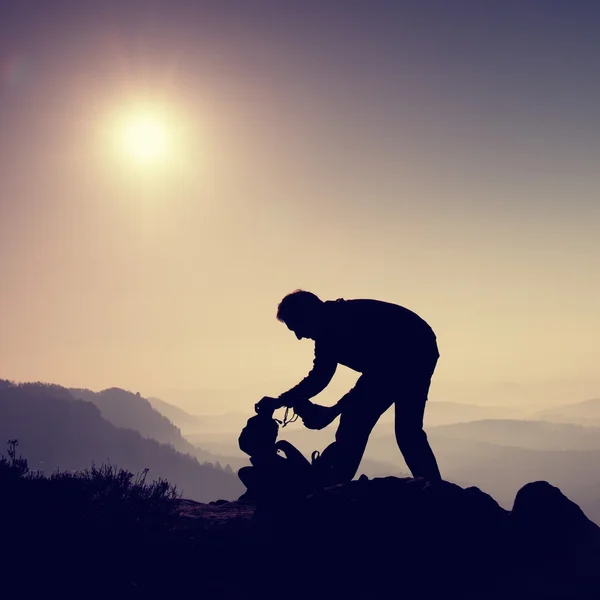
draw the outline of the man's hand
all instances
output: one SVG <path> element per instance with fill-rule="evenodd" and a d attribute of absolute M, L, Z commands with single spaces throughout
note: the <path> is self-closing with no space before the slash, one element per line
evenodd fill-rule
<path fill-rule="evenodd" d="M 278 398 L 268 397 L 264 397 L 255 405 L 255 409 L 257 413 L 263 412 L 265 413 L 272 414 L 276 410 L 283 406 L 282 402 Z"/>
<path fill-rule="evenodd" d="M 319 430 L 324 428 L 327 426 L 340 414 L 336 407 L 327 407 L 307 401 L 295 406 L 295 411 L 301 418 L 304 424 L 308 429 Z"/>

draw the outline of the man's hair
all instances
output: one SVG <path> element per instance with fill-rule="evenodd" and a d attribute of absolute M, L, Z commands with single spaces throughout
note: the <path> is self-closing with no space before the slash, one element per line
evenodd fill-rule
<path fill-rule="evenodd" d="M 314 309 L 322 303 L 319 297 L 310 292 L 298 289 L 284 297 L 278 305 L 277 316 L 278 320 L 287 324 L 290 318 L 293 319 L 295 315 L 301 314 Z"/>

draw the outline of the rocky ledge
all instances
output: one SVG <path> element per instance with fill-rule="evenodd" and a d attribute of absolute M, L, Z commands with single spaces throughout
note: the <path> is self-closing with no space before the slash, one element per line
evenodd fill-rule
<path fill-rule="evenodd" d="M 229 597 L 329 598 L 334 597 L 359 598 L 487 598 L 491 599 L 522 598 L 600 598 L 600 528 L 557 488 L 543 481 L 526 484 L 517 494 L 512 510 L 506 511 L 490 496 L 474 487 L 464 489 L 448 482 L 429 484 L 419 479 L 379 478 L 370 480 L 365 477 L 347 484 L 328 488 L 285 506 L 255 507 L 244 503 L 219 501 L 207 505 L 184 500 L 180 505 L 180 533 L 205 535 L 204 539 L 218 540 L 223 551 L 230 554 L 237 576 L 225 585 Z"/>

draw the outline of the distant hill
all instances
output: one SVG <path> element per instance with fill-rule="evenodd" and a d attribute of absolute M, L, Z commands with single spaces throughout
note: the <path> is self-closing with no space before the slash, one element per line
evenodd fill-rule
<path fill-rule="evenodd" d="M 183 438 L 179 429 L 165 416 L 153 408 L 149 401 L 138 393 L 134 393 L 118 388 L 110 388 L 97 392 L 86 389 L 69 388 L 69 392 L 74 398 L 93 403 L 100 411 L 103 417 L 118 427 L 133 429 L 137 431 L 147 438 L 154 439 L 160 442 L 171 444 L 177 449 L 186 452 L 192 450 L 191 445 Z"/>
<path fill-rule="evenodd" d="M 137 473 L 149 467 L 149 479 L 166 478 L 181 489 L 188 496 L 204 502 L 222 497 L 230 499 L 238 497 L 243 491 L 243 487 L 235 475 L 209 464 L 202 464 L 194 457 L 180 453 L 175 448 L 144 437 L 136 431 L 117 427 L 102 416 L 101 411 L 92 403 L 74 399 L 66 389 L 59 386 L 40 384 L 26 384 L 18 385 L 2 382 L 0 389 L 0 440 L 19 439 L 19 452 L 28 459 L 30 468 L 48 473 L 58 468 L 62 470 L 76 470 L 89 467 L 93 461 L 97 464 L 109 462 Z"/>
<path fill-rule="evenodd" d="M 249 404 L 247 412 L 235 411 L 217 414 L 191 414 L 161 400 L 149 398 L 149 402 L 162 414 L 171 418 L 176 425 L 180 426 L 185 437 L 194 444 L 204 445 L 203 440 L 206 434 L 215 442 L 227 443 L 234 435 L 236 438 L 250 416 L 254 415 L 253 406 Z M 520 417 L 522 412 L 515 409 L 498 406 L 478 406 L 469 403 L 429 401 L 425 415 L 425 422 L 427 427 L 482 420 L 487 419 L 511 419 Z M 381 424 L 393 423 L 394 417 L 394 412 L 392 407 L 380 419 Z M 301 428 L 301 424 L 293 428 L 285 429 L 286 433 Z M 279 410 L 275 416 L 279 418 L 283 417 L 283 410 Z M 337 426 L 333 424 L 327 431 L 331 431 Z M 314 398 L 315 402 L 319 403 L 319 398 Z M 316 432 L 311 432 L 314 438 Z M 186 423 L 185 429 L 182 423 Z"/>
<path fill-rule="evenodd" d="M 197 434 L 212 433 L 232 434 L 237 436 L 246 423 L 248 418 L 254 415 L 254 410 L 252 405 L 247 412 L 233 411 L 223 413 L 207 414 L 200 414 L 196 415 L 198 422 L 198 429 L 193 432 L 189 432 L 186 436 Z"/>
<path fill-rule="evenodd" d="M 203 423 L 201 417 L 192 414 L 174 405 L 159 398 L 153 397 L 148 397 L 147 399 L 151 406 L 169 420 L 184 433 L 188 431 L 192 432 L 200 430 Z"/>
<path fill-rule="evenodd" d="M 202 462 L 220 463 L 223 467 L 230 463 L 233 469 L 240 468 L 236 460 L 230 461 L 228 457 L 215 454 L 201 447 L 201 444 L 195 445 L 189 442 L 182 434 L 179 428 L 174 425 L 166 416 L 152 406 L 149 400 L 136 393 L 131 392 L 118 388 L 111 388 L 99 392 L 95 392 L 87 389 L 69 389 L 68 391 L 73 397 L 94 404 L 100 411 L 103 417 L 118 427 L 130 429 L 137 431 L 145 438 L 153 439 L 162 443 L 171 445 L 180 452 L 190 454 Z"/>
<path fill-rule="evenodd" d="M 205 446 L 205 440 L 211 440 L 206 447 L 222 445 L 227 448 L 236 443 L 237 437 L 249 417 L 255 414 L 250 406 L 248 413 L 234 412 L 216 414 L 196 415 L 199 420 L 200 430 L 196 432 L 186 431 L 185 438 L 194 444 Z M 500 407 L 478 406 L 464 403 L 452 402 L 432 402 L 428 403 L 425 415 L 427 427 L 495 418 L 510 418 L 515 412 L 511 409 L 504 409 Z M 306 438 L 308 444 L 312 444 L 314 449 L 329 443 L 333 438 L 337 422 L 322 431 L 313 431 L 305 429 L 300 421 L 281 430 L 281 436 L 286 436 L 294 443 L 299 442 L 303 445 Z M 393 432 L 394 411 L 392 406 L 381 418 L 375 430 L 387 429 Z M 275 416 L 280 419 L 283 415 L 283 409 L 276 412 Z M 318 398 L 314 400 L 318 403 Z"/>
<path fill-rule="evenodd" d="M 150 395 L 161 399 L 180 408 L 193 415 L 226 412 L 231 412 L 242 406 L 247 406 L 251 409 L 254 402 L 258 401 L 265 393 L 249 390 L 246 386 L 242 389 L 236 389 L 230 390 L 209 388 L 193 390 L 164 389 L 155 391 Z M 222 382 L 226 385 L 232 382 Z"/>
<path fill-rule="evenodd" d="M 482 420 L 428 428 L 429 435 L 489 443 L 504 446 L 510 446 L 536 450 L 589 450 L 600 449 L 600 427 L 588 427 L 565 423 L 553 423 L 541 421 L 506 420 Z"/>
<path fill-rule="evenodd" d="M 472 404 L 457 402 L 428 401 L 425 413 L 425 423 L 426 427 L 445 425 L 456 423 L 460 423 L 485 419 L 508 419 L 521 417 L 521 413 L 513 408 L 498 406 L 480 406 Z M 393 412 L 390 412 L 390 416 L 393 417 Z"/>
<path fill-rule="evenodd" d="M 534 418 L 547 421 L 577 424 L 595 426 L 600 426 L 600 397 L 572 404 L 564 405 L 539 411 L 534 414 Z"/>

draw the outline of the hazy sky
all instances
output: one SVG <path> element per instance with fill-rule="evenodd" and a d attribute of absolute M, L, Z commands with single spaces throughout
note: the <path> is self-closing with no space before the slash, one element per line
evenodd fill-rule
<path fill-rule="evenodd" d="M 327 298 L 374 297 L 403 304 L 423 316 L 437 332 L 441 354 L 436 378 L 449 381 L 527 382 L 554 379 L 594 380 L 600 363 L 600 6 L 597 2 L 537 1 L 250 1 L 0 0 L 0 377 L 96 388 L 118 386 L 150 392 L 164 388 L 260 389 L 275 395 L 298 381 L 311 367 L 312 342 L 299 342 L 274 316 L 281 296 L 301 286 Z M 169 138 L 163 159 L 141 166 L 119 145 L 124 121 L 149 108 L 162 119 Z"/>

